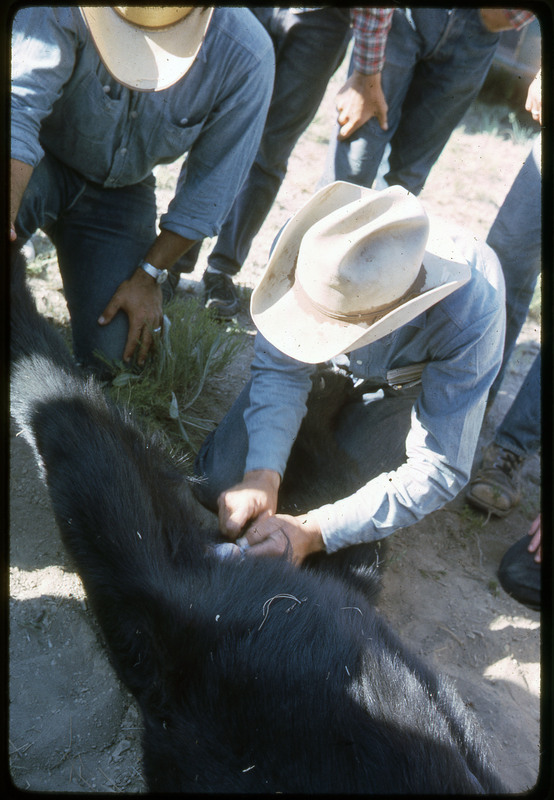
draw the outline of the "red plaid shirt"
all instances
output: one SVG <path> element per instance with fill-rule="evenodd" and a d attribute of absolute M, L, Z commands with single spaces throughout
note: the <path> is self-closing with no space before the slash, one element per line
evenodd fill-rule
<path fill-rule="evenodd" d="M 527 24 L 533 19 L 534 15 L 533 13 L 522 9 L 504 9 L 504 12 L 513 28 L 519 30 Z"/>
<path fill-rule="evenodd" d="M 363 74 L 372 74 L 382 71 L 385 59 L 385 50 L 388 33 L 391 25 L 394 8 L 355 7 L 351 9 L 351 16 L 354 32 L 353 65 L 355 70 Z M 513 27 L 518 30 L 531 21 L 534 15 L 530 12 L 520 9 L 504 9 L 506 16 Z"/>
<path fill-rule="evenodd" d="M 391 25 L 394 8 L 376 8 L 361 7 L 350 9 L 354 32 L 353 65 L 355 70 L 364 74 L 373 74 L 382 70 L 385 58 L 385 49 L 388 33 Z"/>

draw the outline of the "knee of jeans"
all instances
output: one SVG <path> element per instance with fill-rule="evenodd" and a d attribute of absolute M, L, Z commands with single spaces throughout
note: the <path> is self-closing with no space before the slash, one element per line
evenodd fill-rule
<path fill-rule="evenodd" d="M 128 321 L 126 315 L 120 311 L 108 325 L 102 326 L 95 320 L 89 320 L 88 325 L 85 320 L 73 321 L 73 347 L 76 360 L 86 368 L 98 373 L 113 374 L 115 368 L 122 363 L 123 354 L 128 334 Z"/>

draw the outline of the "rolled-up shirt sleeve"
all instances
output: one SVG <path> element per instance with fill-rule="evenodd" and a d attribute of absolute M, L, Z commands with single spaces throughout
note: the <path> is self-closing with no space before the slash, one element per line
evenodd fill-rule
<path fill-rule="evenodd" d="M 160 221 L 161 227 L 188 238 L 195 239 L 214 236 L 218 234 L 236 196 L 246 178 L 257 151 L 263 130 L 271 96 L 274 73 L 274 53 L 268 36 L 266 46 L 245 69 L 242 79 L 209 115 L 183 166 L 175 195 Z"/>

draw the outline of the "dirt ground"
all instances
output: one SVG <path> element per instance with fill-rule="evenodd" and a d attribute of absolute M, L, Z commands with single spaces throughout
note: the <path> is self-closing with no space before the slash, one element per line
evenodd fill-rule
<path fill-rule="evenodd" d="M 30 450 L 13 429 L 11 437 L 10 486 L 10 685 L 9 744 L 11 777 L 15 788 L 43 792 L 144 792 L 140 758 L 140 718 L 134 701 L 113 675 L 79 578 L 73 573 L 62 546 L 44 487 L 40 483 Z M 511 793 L 525 792 L 536 784 L 539 766 L 540 615 L 513 601 L 499 586 L 495 571 L 505 550 L 526 533 L 539 508 L 540 460 L 536 456 L 524 466 L 522 504 L 505 520 L 490 519 L 466 506 L 462 495 L 420 523 L 391 537 L 380 602 L 381 611 L 410 646 L 439 670 L 451 677 L 482 723 L 499 774 Z M 504 130 L 473 133 L 473 111 L 454 134 L 433 171 L 421 197 L 430 213 L 438 213 L 468 226 L 476 236 L 485 237 L 498 208 L 530 148 L 529 142 Z M 251 288 L 260 276 L 272 239 L 285 221 L 312 194 L 322 171 L 339 77 L 331 85 L 317 117 L 296 147 L 283 188 L 238 280 Z M 529 319 L 518 344 L 507 380 L 484 424 L 480 446 L 487 442 L 506 411 L 537 350 L 541 330 Z M 219 420 L 247 377 L 252 337 L 247 337 L 247 347 L 213 387 L 213 417 Z M 54 264 L 31 280 L 42 312 L 60 318 L 65 314 L 60 277 Z M 172 193 L 176 172 L 175 167 L 159 170 L 160 211 Z M 205 267 L 206 248 L 187 288 L 194 291 Z"/>

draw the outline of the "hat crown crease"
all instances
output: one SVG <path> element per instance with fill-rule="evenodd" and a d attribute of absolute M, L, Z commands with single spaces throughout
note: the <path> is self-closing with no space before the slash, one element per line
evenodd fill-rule
<path fill-rule="evenodd" d="M 335 317 L 364 315 L 389 306 L 403 297 L 413 284 L 419 274 L 428 237 L 429 227 L 428 219 L 418 200 L 404 190 L 393 189 L 376 197 L 361 198 L 317 221 L 305 235 L 299 248 L 296 278 L 307 298 L 321 311 Z"/>

